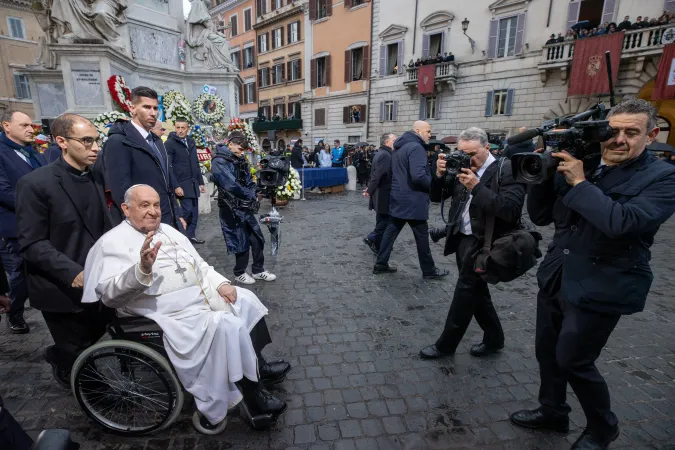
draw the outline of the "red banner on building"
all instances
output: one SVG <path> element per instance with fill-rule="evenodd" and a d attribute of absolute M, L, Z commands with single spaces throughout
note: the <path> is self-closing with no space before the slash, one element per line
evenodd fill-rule
<path fill-rule="evenodd" d="M 430 64 L 428 65 L 424 65 L 419 67 L 418 72 L 418 90 L 420 95 L 428 94 L 432 94 L 434 92 L 435 70 L 435 64 Z"/>
<path fill-rule="evenodd" d="M 664 46 L 652 94 L 652 100 L 666 100 L 675 99 L 675 43 L 672 43 Z"/>
<path fill-rule="evenodd" d="M 616 86 L 624 34 L 621 32 L 597 37 L 575 40 L 570 83 L 568 90 L 568 95 L 583 95 L 606 94 L 610 91 L 605 54 L 606 50 L 611 52 L 612 78 Z"/>

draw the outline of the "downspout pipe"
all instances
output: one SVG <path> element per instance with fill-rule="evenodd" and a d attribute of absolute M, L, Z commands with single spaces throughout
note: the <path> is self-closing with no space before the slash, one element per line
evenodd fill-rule
<path fill-rule="evenodd" d="M 367 89 L 367 99 L 366 106 L 367 104 L 366 123 L 366 135 L 365 140 L 368 141 L 370 133 L 370 125 L 371 105 L 372 71 L 369 67 L 368 73 L 370 74 L 367 81 L 368 84 Z M 370 60 L 371 68 L 373 65 L 373 60 L 372 55 L 376 54 L 375 50 L 373 46 L 373 35 L 374 31 L 373 27 L 374 21 L 374 0 L 370 5 L 371 10 L 370 21 L 371 32 L 369 46 L 371 52 L 371 56 Z"/>

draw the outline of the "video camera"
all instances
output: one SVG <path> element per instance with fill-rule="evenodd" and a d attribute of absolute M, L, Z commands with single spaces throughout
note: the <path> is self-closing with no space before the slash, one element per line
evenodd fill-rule
<path fill-rule="evenodd" d="M 608 111 L 603 103 L 599 102 L 588 110 L 577 115 L 560 117 L 544 122 L 542 127 L 525 131 L 508 139 L 508 144 L 513 145 L 541 136 L 547 149 L 542 153 L 532 153 L 516 154 L 511 157 L 513 178 L 517 181 L 532 184 L 540 184 L 552 177 L 559 163 L 559 159 L 552 157 L 551 153 L 565 151 L 576 159 L 587 160 L 599 157 L 600 153 L 600 143 L 610 139 L 613 135 L 613 131 L 606 119 Z"/>
<path fill-rule="evenodd" d="M 258 183 L 258 187 L 262 190 L 274 189 L 285 185 L 287 181 L 290 168 L 290 162 L 285 156 L 267 156 L 260 161 L 261 169 L 257 171 Z"/>

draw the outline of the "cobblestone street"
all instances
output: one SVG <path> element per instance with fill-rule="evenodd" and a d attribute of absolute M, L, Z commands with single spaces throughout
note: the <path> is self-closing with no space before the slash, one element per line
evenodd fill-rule
<path fill-rule="evenodd" d="M 0 327 L 0 394 L 15 417 L 35 437 L 42 428 L 70 428 L 83 449 L 311 449 L 315 450 L 480 448 L 485 449 L 567 449 L 585 427 L 584 415 L 570 390 L 571 428 L 569 435 L 527 431 L 510 425 L 508 413 L 537 405 L 539 378 L 534 352 L 536 293 L 535 271 L 512 283 L 490 288 L 506 334 L 506 347 L 501 353 L 482 360 L 469 356 L 468 347 L 482 338 L 479 327 L 473 322 L 454 359 L 423 361 L 417 355 L 420 348 L 434 342 L 444 324 L 457 273 L 454 261 L 443 257 L 441 244 L 431 244 L 437 264 L 450 270 L 450 276 L 440 281 L 423 281 L 411 231 L 404 230 L 395 247 L 391 263 L 399 268 L 398 274 L 373 276 L 374 256 L 361 240 L 374 225 L 374 213 L 367 211 L 367 201 L 354 192 L 341 195 L 309 196 L 307 201 L 295 201 L 281 211 L 284 216 L 280 254 L 273 258 L 266 247 L 267 269 L 279 276 L 274 283 L 257 282 L 252 288 L 271 312 L 267 320 L 275 342 L 265 351 L 269 359 L 284 357 L 294 368 L 276 393 L 288 402 L 288 411 L 270 431 L 252 431 L 234 413 L 226 431 L 217 437 L 200 436 L 190 424 L 194 403 L 189 396 L 178 422 L 162 434 L 126 439 L 103 431 L 84 415 L 73 396 L 55 383 L 40 351 L 53 342 L 38 310 L 27 310 L 30 335 L 9 335 L 4 319 Z M 655 278 L 645 312 L 621 319 L 598 363 L 610 387 L 614 409 L 620 420 L 621 436 L 610 448 L 675 449 L 675 278 L 670 277 L 675 260 L 675 218 L 661 228 L 651 253 Z M 227 255 L 215 209 L 209 216 L 201 216 L 198 235 L 208 242 L 198 249 L 204 258 L 229 279 L 235 259 Z M 431 225 L 440 225 L 439 205 L 432 205 Z M 551 239 L 551 229 L 545 229 L 545 244 Z"/>

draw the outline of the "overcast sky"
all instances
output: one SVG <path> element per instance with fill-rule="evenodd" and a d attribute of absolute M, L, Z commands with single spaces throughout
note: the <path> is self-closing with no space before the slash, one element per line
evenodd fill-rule
<path fill-rule="evenodd" d="M 183 0 L 184 12 L 184 16 L 186 20 L 189 13 L 191 7 L 190 0 Z"/>

